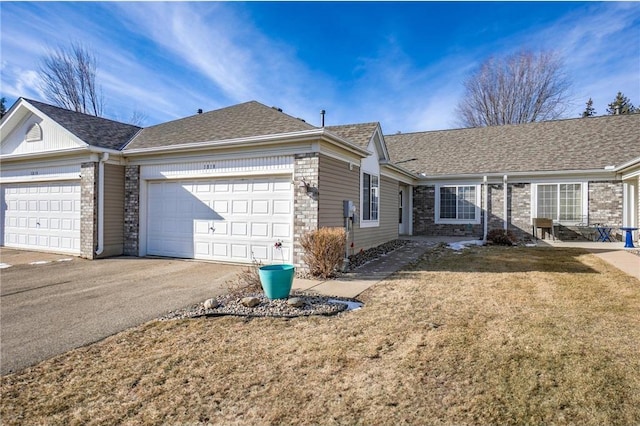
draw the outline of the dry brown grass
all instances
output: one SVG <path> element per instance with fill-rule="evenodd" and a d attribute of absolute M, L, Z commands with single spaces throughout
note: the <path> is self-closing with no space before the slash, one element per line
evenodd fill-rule
<path fill-rule="evenodd" d="M 620 424 L 640 424 L 640 282 L 586 253 L 569 249 L 534 249 L 494 247 L 469 249 L 460 254 L 438 249 L 412 269 L 397 274 L 363 294 L 366 308 L 334 317 L 303 318 L 290 320 L 222 318 L 149 323 L 111 337 L 99 343 L 67 353 L 21 373 L 2 377 L 2 424 L 172 424 L 195 423 L 236 424 Z"/>

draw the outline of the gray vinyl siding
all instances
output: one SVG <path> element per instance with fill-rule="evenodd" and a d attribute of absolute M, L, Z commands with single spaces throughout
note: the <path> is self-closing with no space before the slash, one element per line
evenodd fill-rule
<path fill-rule="evenodd" d="M 319 161 L 319 206 L 318 227 L 344 227 L 343 208 L 343 200 L 352 200 L 356 206 L 359 216 L 361 212 L 360 205 L 360 167 L 354 166 L 349 171 L 349 163 L 321 155 Z M 358 223 L 349 237 L 348 245 L 354 244 L 350 249 L 351 254 L 379 245 L 391 240 L 398 238 L 398 199 L 399 185 L 396 180 L 381 176 L 380 181 L 381 188 L 380 211 L 380 226 L 360 229 Z"/>
<path fill-rule="evenodd" d="M 379 223 L 379 227 L 360 228 L 357 225 L 354 234 L 354 250 L 371 248 L 398 238 L 399 214 L 398 200 L 399 196 L 399 183 L 395 180 L 381 175 L 380 180 L 380 202 Z"/>
<path fill-rule="evenodd" d="M 105 172 L 104 217 L 104 252 L 98 257 L 103 257 L 114 256 L 123 254 L 124 234 L 124 189 L 125 175 L 123 166 L 105 164 L 104 168 Z"/>
<path fill-rule="evenodd" d="M 349 170 L 349 163 L 321 155 L 319 159 L 319 206 L 318 227 L 344 227 L 343 208 L 343 200 L 352 200 L 359 210 L 359 182 L 360 176 L 359 172 L 360 168 L 354 165 L 353 170 Z"/>

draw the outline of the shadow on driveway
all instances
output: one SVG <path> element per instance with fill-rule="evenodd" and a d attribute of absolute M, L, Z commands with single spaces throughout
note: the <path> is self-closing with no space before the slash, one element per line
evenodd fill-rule
<path fill-rule="evenodd" d="M 21 369 L 66 351 L 89 344 L 126 329 L 156 318 L 170 311 L 225 293 L 227 289 L 226 284 L 242 270 L 241 266 L 173 259 L 121 257 L 89 261 L 71 256 L 19 251 L 1 248 L 0 261 L 13 266 L 0 270 L 1 285 L 0 290 L 0 373 L 4 375 Z M 34 264 L 30 262 L 48 262 Z"/>

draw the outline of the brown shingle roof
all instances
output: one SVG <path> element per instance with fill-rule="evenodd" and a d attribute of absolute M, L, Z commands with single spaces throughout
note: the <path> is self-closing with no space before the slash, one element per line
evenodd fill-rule
<path fill-rule="evenodd" d="M 325 129 L 361 147 L 366 149 L 378 125 L 377 122 L 369 123 L 355 124 L 332 126 L 326 126 Z"/>
<path fill-rule="evenodd" d="M 471 174 L 490 173 L 605 169 L 604 166 L 619 166 L 640 157 L 640 114 L 593 117 L 513 125 L 390 135 L 385 138 L 392 162 L 417 173 L 436 175 Z"/>
<path fill-rule="evenodd" d="M 140 131 L 140 127 L 82 113 L 46 104 L 41 102 L 23 98 L 27 102 L 35 107 L 69 131 L 87 144 L 98 147 L 116 150 L 120 150 L 136 133 Z"/>
<path fill-rule="evenodd" d="M 145 128 L 132 140 L 125 150 L 167 146 L 198 142 L 215 141 L 293 132 L 315 129 L 315 127 L 297 118 L 292 117 L 277 110 L 254 101 L 240 104 Z"/>

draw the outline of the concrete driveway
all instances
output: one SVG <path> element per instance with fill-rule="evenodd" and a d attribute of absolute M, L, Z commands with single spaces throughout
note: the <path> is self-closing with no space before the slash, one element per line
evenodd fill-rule
<path fill-rule="evenodd" d="M 241 266 L 172 259 L 123 257 L 90 261 L 71 256 L 22 251 L 0 248 L 0 311 L 0 371 L 2 375 L 13 372 L 69 350 L 89 344 L 126 329 L 144 323 L 170 311 L 225 293 L 225 284 L 241 270 Z"/>

